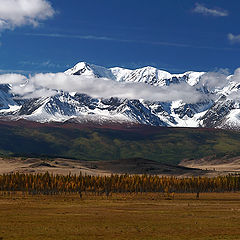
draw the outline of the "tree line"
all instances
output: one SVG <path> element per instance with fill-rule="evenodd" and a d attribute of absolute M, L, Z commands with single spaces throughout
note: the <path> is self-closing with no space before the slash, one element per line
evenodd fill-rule
<path fill-rule="evenodd" d="M 206 177 L 189 177 L 183 178 L 146 175 L 128 175 L 94 176 L 78 174 L 80 175 L 72 175 L 70 174 L 66 176 L 60 175 L 55 175 L 47 173 L 41 174 L 23 174 L 17 173 L 0 175 L 0 191 L 5 192 L 11 192 L 22 191 L 23 193 L 36 194 L 51 194 L 74 193 L 79 193 L 81 198 L 83 192 L 97 194 L 99 195 L 104 194 L 108 196 L 111 193 L 132 193 L 155 192 L 168 193 L 166 194 L 175 193 L 197 193 L 197 197 L 201 192 L 225 192 L 240 191 L 240 175 L 233 175 L 213 177 L 212 178 Z"/>

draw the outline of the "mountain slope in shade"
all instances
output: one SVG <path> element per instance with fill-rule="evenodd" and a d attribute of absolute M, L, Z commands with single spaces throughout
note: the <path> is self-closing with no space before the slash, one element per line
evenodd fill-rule
<path fill-rule="evenodd" d="M 8 115 L 6 114 L 14 112 L 21 108 L 21 105 L 16 102 L 13 98 L 14 96 L 10 93 L 11 87 L 10 85 L 6 84 L 0 84 L 0 115 Z"/>
<path fill-rule="evenodd" d="M 235 79 L 229 76 L 229 82 L 223 86 L 210 86 L 202 80 L 205 73 L 191 71 L 181 74 L 171 74 L 165 71 L 157 69 L 153 67 L 145 67 L 133 70 L 117 67 L 111 68 L 107 68 L 84 62 L 80 62 L 72 68 L 64 72 L 68 75 L 85 76 L 95 78 L 106 78 L 114 81 L 132 83 L 139 83 L 151 85 L 159 88 L 173 86 L 181 83 L 185 83 L 197 89 L 204 97 L 201 101 L 193 104 L 185 103 L 180 99 L 171 102 L 149 101 L 141 99 L 122 99 L 114 97 L 107 98 L 94 98 L 85 94 L 59 91 L 55 96 L 21 100 L 12 94 L 10 85 L 0 85 L 0 115 L 6 117 L 16 120 L 22 118 L 35 121 L 44 122 L 54 121 L 59 122 L 69 121 L 80 122 L 111 122 L 136 123 L 159 126 L 198 127 L 231 128 L 240 128 L 240 100 L 236 94 L 240 85 Z"/>
<path fill-rule="evenodd" d="M 177 164 L 186 159 L 198 159 L 208 157 L 212 159 L 231 158 L 240 156 L 240 151 L 239 147 L 240 141 L 240 132 L 218 129 L 194 128 L 177 128 L 155 127 L 145 125 L 135 124 L 129 125 L 116 123 L 99 124 L 93 123 L 80 124 L 67 122 L 63 123 L 58 123 L 54 122 L 48 123 L 29 122 L 25 120 L 19 121 L 0 121 L 0 156 L 53 157 L 57 157 L 87 160 L 109 160 L 131 158 L 145 158 L 161 162 L 173 164 Z"/>

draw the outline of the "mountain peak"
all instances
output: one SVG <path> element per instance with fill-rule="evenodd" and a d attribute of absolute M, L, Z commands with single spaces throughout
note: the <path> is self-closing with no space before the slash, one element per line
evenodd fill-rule
<path fill-rule="evenodd" d="M 78 63 L 73 67 L 72 68 L 65 71 L 66 74 L 73 75 L 81 75 L 87 71 L 91 71 L 90 65 L 88 63 L 84 62 L 80 62 Z"/>

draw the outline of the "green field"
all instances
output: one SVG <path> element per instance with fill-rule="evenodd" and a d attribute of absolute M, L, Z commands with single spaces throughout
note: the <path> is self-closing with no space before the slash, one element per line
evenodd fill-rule
<path fill-rule="evenodd" d="M 232 131 L 211 129 L 192 128 L 168 128 L 139 126 L 125 127 L 121 126 L 116 130 L 116 126 L 96 127 L 82 126 L 78 124 L 60 124 L 56 125 L 35 123 L 36 125 L 15 123 L 15 125 L 9 125 L 4 123 L 0 123 L 0 156 L 61 157 L 66 158 L 88 160 L 110 160 L 139 157 L 167 163 L 176 164 L 185 159 L 194 159 L 209 156 L 215 158 L 240 156 L 240 133 Z"/>
<path fill-rule="evenodd" d="M 108 198 L 102 196 L 84 195 L 82 200 L 76 195 L 41 196 L 22 196 L 20 194 L 11 196 L 5 195 L 0 197 L 0 239 L 22 239 L 26 240 L 41 239 L 77 239 L 145 239 L 168 240 L 172 239 L 179 240 L 193 239 L 197 240 L 230 239 L 235 240 L 240 239 L 240 230 L 239 226 L 240 216 L 240 193 L 215 193 L 201 194 L 199 200 L 195 200 L 195 194 L 177 194 L 174 199 L 170 200 L 166 198 L 163 194 L 149 194 L 127 195 L 121 194 L 113 195 Z"/>

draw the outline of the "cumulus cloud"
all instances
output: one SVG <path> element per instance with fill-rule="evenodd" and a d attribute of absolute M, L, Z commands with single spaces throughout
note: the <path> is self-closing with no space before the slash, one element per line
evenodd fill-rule
<path fill-rule="evenodd" d="M 27 80 L 23 75 L 22 77 L 16 76 L 16 80 L 14 83 L 14 76 L 9 75 L 2 75 L 0 79 L 5 79 L 2 82 L 6 83 L 8 78 L 12 85 L 12 92 L 24 98 L 33 98 L 53 96 L 60 91 L 84 93 L 97 98 L 104 98 L 115 97 L 133 99 L 141 99 L 153 101 L 160 101 L 167 102 L 177 100 L 182 100 L 187 103 L 194 103 L 200 100 L 202 97 L 201 93 L 196 90 L 196 88 L 192 87 L 185 82 L 164 87 L 157 87 L 141 83 L 124 83 L 102 78 L 96 78 L 81 76 L 68 75 L 64 73 L 49 73 L 45 74 L 41 73 L 29 77 Z"/>
<path fill-rule="evenodd" d="M 51 5 L 49 1 L 45 0 L 0 0 L 0 30 L 7 29 L 13 29 L 20 26 L 26 25 L 30 25 L 37 26 L 41 20 L 44 20 L 48 18 L 53 16 L 55 12 Z"/>
<path fill-rule="evenodd" d="M 194 7 L 193 12 L 209 16 L 220 17 L 225 17 L 229 15 L 228 11 L 226 10 L 215 8 L 208 8 L 201 4 L 197 3 L 195 5 L 195 9 Z"/>
<path fill-rule="evenodd" d="M 239 35 L 235 35 L 231 33 L 229 33 L 228 36 L 229 41 L 233 43 L 238 43 L 236 42 L 240 43 L 240 33 Z"/>

